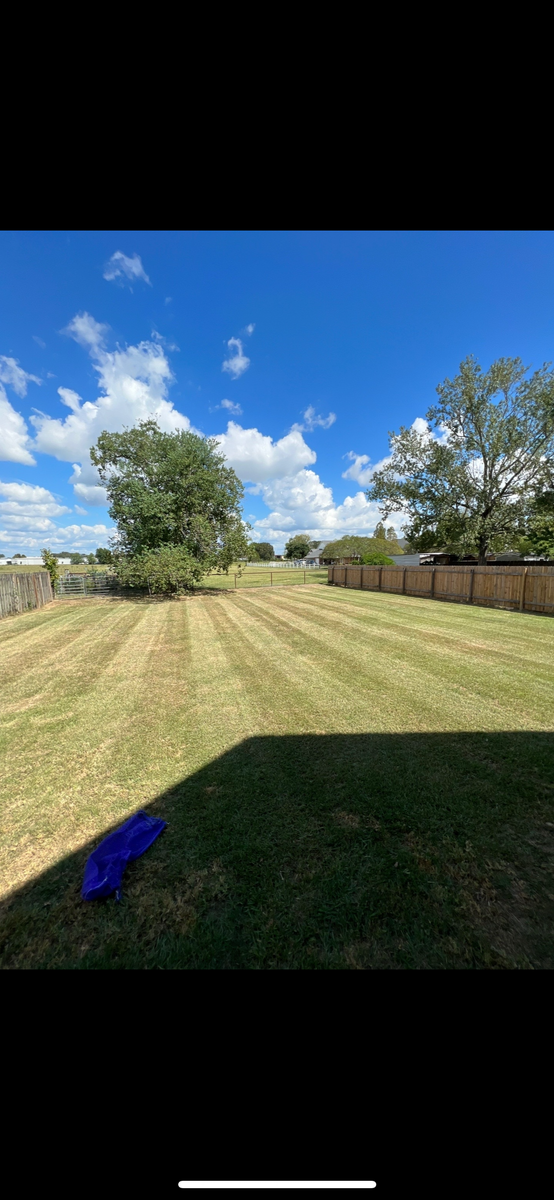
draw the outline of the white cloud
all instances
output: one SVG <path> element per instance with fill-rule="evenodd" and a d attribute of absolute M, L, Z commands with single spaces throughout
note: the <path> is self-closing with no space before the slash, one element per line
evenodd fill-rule
<path fill-rule="evenodd" d="M 101 485 L 97 471 L 88 457 L 81 464 L 73 462 L 73 474 L 68 481 L 73 484 L 75 495 L 91 506 L 96 507 L 100 506 L 105 507 L 108 503 L 108 496 L 105 487 Z"/>
<path fill-rule="evenodd" d="M 76 504 L 74 507 L 74 511 L 80 515 L 87 515 L 87 510 Z"/>
<path fill-rule="evenodd" d="M 362 487 L 368 485 L 374 468 L 370 466 L 370 460 L 368 455 L 356 455 L 353 451 L 349 451 L 344 457 L 348 458 L 352 460 L 351 465 L 346 471 L 342 473 L 342 478 L 356 480 Z"/>
<path fill-rule="evenodd" d="M 46 343 L 39 337 L 35 335 L 32 335 L 33 339 L 36 343 L 41 349 L 45 349 L 46 347 Z"/>
<path fill-rule="evenodd" d="M 169 296 L 165 298 L 164 303 L 166 305 L 167 305 L 172 302 L 172 297 Z"/>
<path fill-rule="evenodd" d="M 52 550 L 71 547 L 77 550 L 89 551 L 95 549 L 97 545 L 103 543 L 116 532 L 114 528 L 101 524 L 88 525 L 80 524 L 74 524 L 64 527 L 57 527 L 53 526 L 49 529 L 37 530 L 33 533 L 26 526 L 20 526 L 17 530 L 10 528 L 0 528 L 0 544 L 27 550 L 39 552 L 44 547 L 45 541 Z"/>
<path fill-rule="evenodd" d="M 439 425 L 440 433 L 432 430 L 428 423 L 424 418 L 416 417 L 412 424 L 411 428 L 422 437 L 426 441 L 433 440 L 445 446 L 449 439 L 449 430 L 442 424 Z"/>
<path fill-rule="evenodd" d="M 82 402 L 82 397 L 77 393 L 71 389 L 60 387 L 57 389 L 63 404 L 78 413 Z"/>
<path fill-rule="evenodd" d="M 24 418 L 12 406 L 1 383 L 0 386 L 0 458 L 5 461 L 11 461 L 27 465 L 35 465 L 36 461 L 30 452 L 29 448 L 32 444 Z"/>
<path fill-rule="evenodd" d="M 67 506 L 59 504 L 50 491 L 42 487 L 28 484 L 6 482 L 0 481 L 0 495 L 7 498 L 0 501 L 0 524 L 12 531 L 8 536 L 13 537 L 13 531 L 37 532 L 55 531 L 57 527 L 51 518 L 71 512 Z"/>
<path fill-rule="evenodd" d="M 168 386 L 173 376 L 163 347 L 157 341 L 146 341 L 134 346 L 107 351 L 105 341 L 108 327 L 99 323 L 87 312 L 73 318 L 65 332 L 87 350 L 93 362 L 101 395 L 93 401 L 85 401 L 70 388 L 58 388 L 61 402 L 72 411 L 64 418 L 55 418 L 39 413 L 31 418 L 36 431 L 35 448 L 74 465 L 73 481 L 77 497 L 89 504 L 106 504 L 106 492 L 100 487 L 97 473 L 90 463 L 89 450 L 102 431 L 116 432 L 153 417 L 165 432 L 191 428 L 189 419 L 175 409 L 168 397 Z"/>
<path fill-rule="evenodd" d="M 316 461 L 316 455 L 305 442 L 299 431 L 291 432 L 276 442 L 269 436 L 264 435 L 255 428 L 245 429 L 231 420 L 228 424 L 226 434 L 218 435 L 217 439 L 229 463 L 243 481 L 258 484 L 266 480 L 294 474 L 302 467 Z"/>
<path fill-rule="evenodd" d="M 144 270 L 140 256 L 135 253 L 132 257 L 128 257 L 120 251 L 116 251 L 111 257 L 105 267 L 103 277 L 106 280 L 116 282 L 123 286 L 125 279 L 134 282 L 138 280 L 142 280 L 152 286 L 149 278 Z"/>
<path fill-rule="evenodd" d="M 281 547 L 292 534 L 303 532 L 309 533 L 313 539 L 330 540 L 347 534 L 371 536 L 378 522 L 382 519 L 377 504 L 369 502 L 363 491 L 348 497 L 339 505 L 334 502 L 332 489 L 324 485 L 317 474 L 310 470 L 303 469 L 293 476 L 279 480 L 272 480 L 258 488 L 271 511 L 268 516 L 253 522 L 256 533 Z M 395 526 L 399 533 L 403 517 L 401 513 L 392 514 L 388 521 Z"/>
<path fill-rule="evenodd" d="M 26 423 L 22 415 L 14 409 L 7 396 L 4 385 L 10 386 L 21 399 L 26 395 L 28 381 L 40 385 L 42 381 L 19 366 L 18 361 L 11 357 L 0 356 L 0 458 L 5 461 L 12 461 L 27 465 L 35 465 L 35 460 L 30 452 L 32 444 Z"/>
<path fill-rule="evenodd" d="M 215 406 L 215 407 L 209 411 L 216 411 L 219 409 L 225 409 L 233 415 L 238 416 L 242 415 L 243 410 L 239 404 L 233 402 L 228 399 L 223 399 L 220 404 Z"/>
<path fill-rule="evenodd" d="M 250 324 L 246 326 L 246 332 L 250 337 L 253 333 L 255 328 L 255 324 L 254 323 L 250 323 Z"/>
<path fill-rule="evenodd" d="M 0 495 L 6 496 L 10 500 L 21 503 L 34 504 L 55 503 L 54 497 L 50 491 L 44 487 L 26 483 L 10 482 L 4 482 L 0 481 Z M 63 511 L 69 511 L 68 508 Z"/>
<path fill-rule="evenodd" d="M 303 423 L 296 423 L 292 426 L 292 430 L 302 431 L 312 431 L 317 427 L 328 429 L 336 420 L 336 414 L 330 412 L 327 417 L 316 414 L 316 409 L 312 406 L 308 406 L 303 415 Z"/>
<path fill-rule="evenodd" d="M 238 379 L 248 368 L 250 364 L 250 359 L 244 355 L 242 341 L 233 337 L 228 340 L 227 344 L 230 350 L 233 346 L 236 347 L 236 353 L 231 357 L 223 362 L 222 371 L 228 372 L 233 379 Z"/>
<path fill-rule="evenodd" d="M 105 336 L 109 328 L 106 324 L 98 323 L 89 313 L 85 312 L 76 315 L 62 332 L 73 338 L 79 344 L 90 351 L 99 350 L 104 346 Z"/>
<path fill-rule="evenodd" d="M 25 516 L 20 513 L 14 514 L 9 514 L 4 511 L 4 505 L 0 504 L 0 522 L 9 528 L 19 531 L 53 531 L 58 529 L 54 522 L 47 518 Z"/>
<path fill-rule="evenodd" d="M 13 358 L 0 355 L 0 382 L 11 386 L 19 397 L 24 397 L 27 392 L 27 386 L 28 382 L 33 382 L 40 386 L 42 382 L 41 379 L 32 374 L 28 373 L 18 365 L 18 361 Z"/>

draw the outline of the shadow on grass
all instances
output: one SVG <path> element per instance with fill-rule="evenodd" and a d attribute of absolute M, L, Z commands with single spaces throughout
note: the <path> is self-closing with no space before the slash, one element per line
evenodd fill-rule
<path fill-rule="evenodd" d="M 121 904 L 112 899 L 86 903 L 79 898 L 86 857 L 109 830 L 14 894 L 3 907 L 0 928 L 1 963 L 4 968 L 402 969 L 551 968 L 553 964 L 554 733 L 311 735 L 249 738 L 157 798 L 147 809 L 170 823 L 156 843 L 125 872 Z"/>

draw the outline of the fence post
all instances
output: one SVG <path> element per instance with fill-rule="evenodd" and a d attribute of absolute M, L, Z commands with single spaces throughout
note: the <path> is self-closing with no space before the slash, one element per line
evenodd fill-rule
<path fill-rule="evenodd" d="M 473 597 L 473 593 L 474 579 L 475 571 L 472 567 L 470 573 L 470 578 L 468 596 L 468 602 L 472 602 Z"/>
<path fill-rule="evenodd" d="M 527 567 L 523 569 L 522 579 L 522 583 L 519 608 L 520 612 L 524 612 L 524 606 L 526 583 L 526 579 L 528 571 Z"/>
<path fill-rule="evenodd" d="M 237 588 L 237 575 L 238 574 L 234 573 L 235 585 L 235 591 Z"/>
<path fill-rule="evenodd" d="M 405 586 L 406 572 L 407 568 L 405 567 L 404 566 L 403 573 L 403 574 L 402 594 L 405 594 Z"/>
<path fill-rule="evenodd" d="M 381 588 L 382 566 L 378 568 L 379 572 L 378 590 L 381 590 Z"/>
<path fill-rule="evenodd" d="M 434 598 L 435 576 L 435 572 L 436 568 L 434 566 L 432 569 L 432 578 L 431 583 L 430 598 Z"/>

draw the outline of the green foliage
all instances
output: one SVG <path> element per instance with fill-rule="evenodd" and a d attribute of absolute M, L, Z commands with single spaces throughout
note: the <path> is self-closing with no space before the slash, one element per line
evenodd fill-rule
<path fill-rule="evenodd" d="M 336 541 L 327 544 L 322 553 L 323 558 L 333 558 L 338 559 L 356 557 L 360 558 L 364 555 L 371 554 L 393 554 L 401 555 L 403 551 L 396 541 L 388 538 L 385 531 L 383 538 L 371 537 L 359 537 L 347 535 Z"/>
<path fill-rule="evenodd" d="M 362 556 L 361 561 L 363 565 L 374 565 L 378 566 L 395 565 L 393 559 L 382 553 L 367 553 Z"/>
<path fill-rule="evenodd" d="M 290 559 L 302 559 L 306 557 L 310 549 L 310 542 L 306 535 L 296 535 L 287 542 L 285 546 L 285 558 Z"/>
<path fill-rule="evenodd" d="M 121 585 L 129 587 L 148 588 L 152 594 L 182 594 L 190 590 L 201 581 L 204 571 L 203 567 L 190 553 L 184 545 L 173 546 L 166 545 L 156 549 L 144 551 L 139 555 L 119 558 L 117 562 L 117 575 Z"/>
<path fill-rule="evenodd" d="M 258 552 L 258 548 L 256 543 L 249 543 L 247 550 L 247 557 L 249 562 L 253 562 L 260 561 L 260 557 Z"/>
<path fill-rule="evenodd" d="M 52 588 L 54 589 L 59 577 L 59 566 L 57 556 L 50 550 L 46 548 L 41 550 L 41 554 L 45 569 L 49 572 Z"/>
<path fill-rule="evenodd" d="M 460 366 L 460 374 L 436 388 L 440 400 L 426 413 L 427 431 L 401 427 L 399 434 L 390 433 L 391 456 L 387 465 L 375 472 L 367 497 L 380 503 L 384 515 L 403 510 L 407 516 L 406 537 L 417 551 L 439 546 L 460 553 L 478 553 L 480 563 L 485 561 L 488 550 L 512 545 L 526 527 L 535 497 L 552 486 L 554 475 L 554 374 L 547 363 L 527 379 L 527 369 L 519 358 L 497 360 L 485 373 L 471 355 Z"/>
<path fill-rule="evenodd" d="M 77 565 L 84 564 L 85 560 L 84 556 L 80 553 L 77 552 L 70 555 L 70 559 L 71 565 Z"/>
<path fill-rule="evenodd" d="M 89 553 L 86 557 L 86 562 L 90 565 L 96 564 L 97 560 L 95 555 L 93 553 Z"/>
<path fill-rule="evenodd" d="M 527 544 L 524 552 L 554 559 L 554 491 L 549 490 L 536 497 L 531 506 L 524 542 Z"/>
<path fill-rule="evenodd" d="M 170 434 L 162 432 L 155 421 L 149 420 L 121 433 L 103 432 L 91 452 L 91 458 L 108 493 L 111 517 L 117 524 L 119 537 L 118 554 L 129 555 L 133 558 L 162 547 L 184 547 L 190 560 L 194 560 L 206 571 L 228 571 L 229 566 L 247 553 L 246 527 L 241 516 L 242 484 L 217 448 L 218 442 L 183 430 Z"/>
<path fill-rule="evenodd" d="M 12 559 L 22 559 L 26 558 L 26 555 L 21 553 L 17 553 L 13 555 L 12 554 Z"/>
<path fill-rule="evenodd" d="M 113 561 L 113 555 L 111 550 L 103 547 L 99 547 L 96 551 L 96 558 L 99 564 L 111 564 Z"/>
<path fill-rule="evenodd" d="M 274 558 L 274 547 L 269 543 L 265 542 L 261 542 L 256 544 L 258 556 L 261 561 L 272 561 Z"/>

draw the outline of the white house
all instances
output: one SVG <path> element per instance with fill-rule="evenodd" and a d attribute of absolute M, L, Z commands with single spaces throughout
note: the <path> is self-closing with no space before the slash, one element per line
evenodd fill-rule
<path fill-rule="evenodd" d="M 44 567 L 44 563 L 42 557 L 36 557 L 30 556 L 22 559 L 18 558 L 12 558 L 0 559 L 0 565 L 19 565 Z M 58 562 L 62 565 L 69 565 L 71 561 L 69 557 L 64 558 L 58 558 Z"/>

